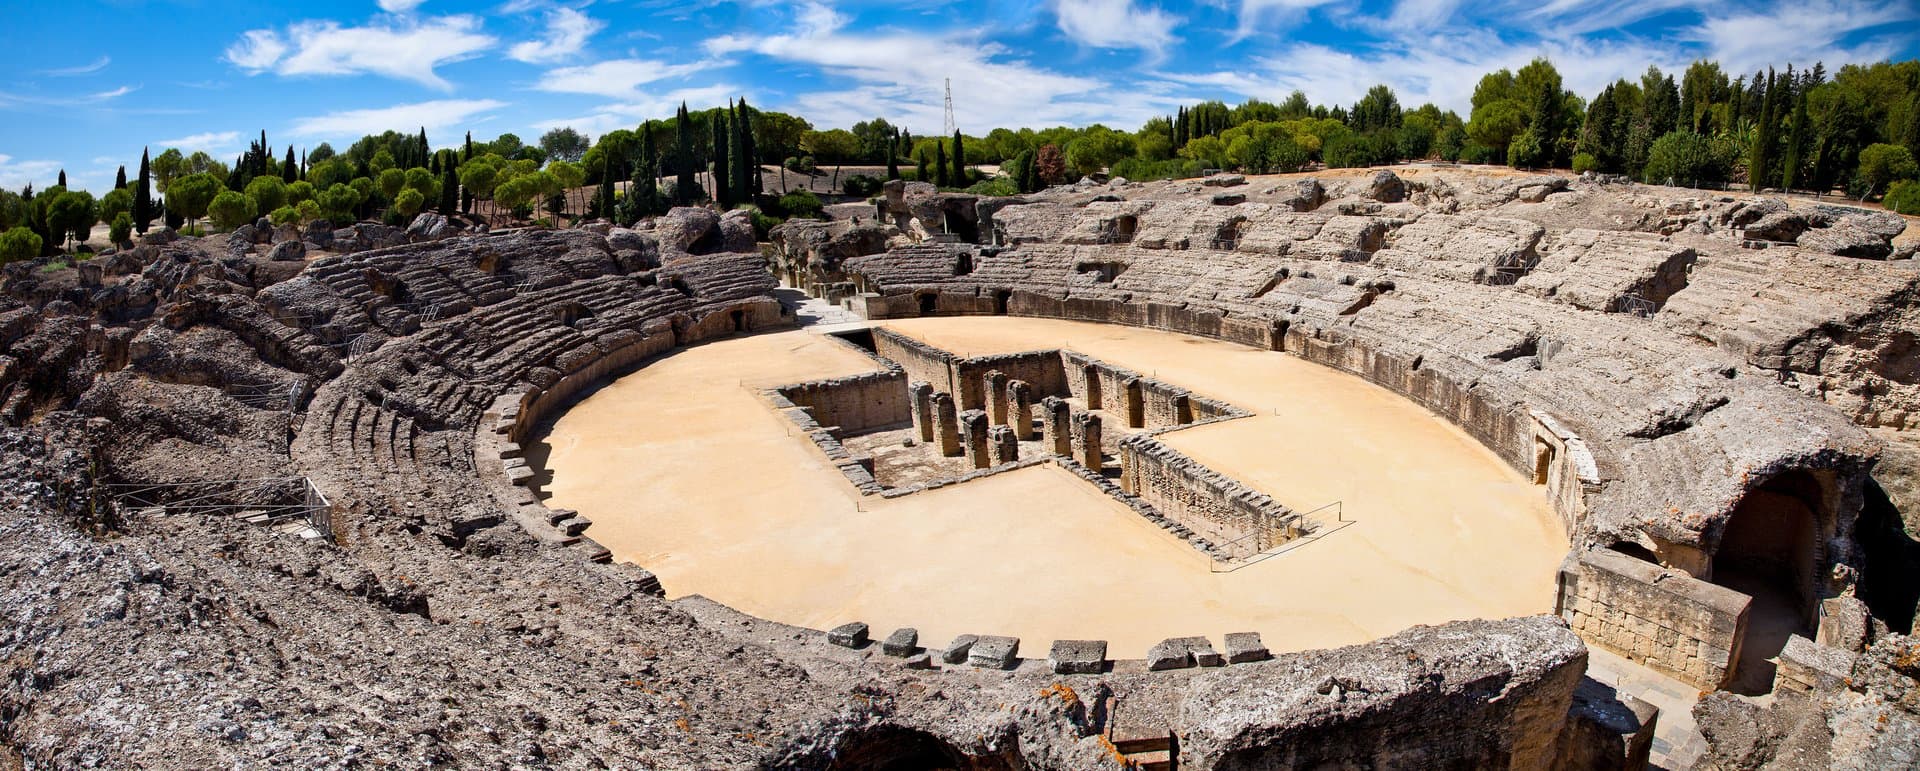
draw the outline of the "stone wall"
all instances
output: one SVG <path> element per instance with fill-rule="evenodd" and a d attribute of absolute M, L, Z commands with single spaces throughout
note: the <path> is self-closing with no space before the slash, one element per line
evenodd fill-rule
<path fill-rule="evenodd" d="M 1006 374 L 1009 380 L 1026 381 L 1032 388 L 1036 399 L 1050 395 L 1064 395 L 1068 393 L 1064 374 L 1061 369 L 1061 356 L 1057 350 L 1043 350 L 954 359 L 951 363 L 957 398 L 962 409 L 985 408 L 989 400 L 983 392 L 984 375 L 995 370 Z"/>
<path fill-rule="evenodd" d="M 883 427 L 900 425 L 911 420 L 905 373 L 894 370 L 785 385 L 776 390 L 794 405 L 809 410 L 820 425 L 839 431 L 843 435 L 860 433 Z"/>
<path fill-rule="evenodd" d="M 1750 597 L 1732 590 L 1607 549 L 1592 549 L 1570 557 L 1559 572 L 1556 611 L 1583 638 L 1706 690 L 1716 690 L 1731 680 L 1746 629 Z"/>
<path fill-rule="evenodd" d="M 1302 518 L 1270 498 L 1210 469 L 1148 435 L 1134 435 L 1121 443 L 1122 489 L 1153 506 L 1161 515 L 1190 529 L 1211 542 L 1217 552 L 1231 559 L 1248 557 L 1301 535 Z"/>
<path fill-rule="evenodd" d="M 905 374 L 907 381 L 922 381 L 931 384 L 935 392 L 956 393 L 952 375 L 952 355 L 920 341 L 881 327 L 872 328 L 876 356 L 898 364 Z M 960 409 L 972 408 L 973 404 Z"/>

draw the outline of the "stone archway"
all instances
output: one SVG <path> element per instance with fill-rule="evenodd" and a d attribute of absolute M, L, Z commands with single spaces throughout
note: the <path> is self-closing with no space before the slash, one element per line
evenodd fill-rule
<path fill-rule="evenodd" d="M 1746 693 L 1765 693 L 1772 689 L 1774 661 L 1791 635 L 1812 637 L 1815 630 L 1823 524 L 1832 521 L 1824 484 L 1811 472 L 1795 471 L 1774 476 L 1746 493 L 1727 520 L 1711 562 L 1711 581 L 1752 597 L 1745 637 L 1741 646 L 1731 689 Z"/>
<path fill-rule="evenodd" d="M 979 767 L 954 746 L 927 732 L 898 726 L 881 725 L 851 733 L 844 737 L 835 748 L 833 760 L 828 767 L 834 771 L 916 771 L 922 769 L 971 769 Z"/>

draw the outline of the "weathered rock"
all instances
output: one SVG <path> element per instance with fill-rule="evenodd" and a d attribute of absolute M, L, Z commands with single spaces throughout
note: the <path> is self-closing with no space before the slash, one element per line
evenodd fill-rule
<path fill-rule="evenodd" d="M 1233 664 L 1247 663 L 1267 660 L 1271 655 L 1257 632 L 1226 633 L 1224 640 L 1226 663 Z"/>
<path fill-rule="evenodd" d="M 306 255 L 306 248 L 303 242 L 297 240 L 281 241 L 273 247 L 269 254 L 269 259 L 275 261 L 296 261 L 303 260 Z"/>
<path fill-rule="evenodd" d="M 868 642 L 869 629 L 867 624 L 859 622 L 851 622 L 834 628 L 827 633 L 828 641 L 833 644 L 843 647 L 854 648 L 864 647 Z"/>
<path fill-rule="evenodd" d="M 1206 187 L 1232 187 L 1246 184 L 1246 179 L 1244 175 L 1231 173 L 1223 173 L 1209 176 L 1202 179 L 1201 184 Z"/>
<path fill-rule="evenodd" d="M 974 641 L 967 655 L 967 663 L 972 667 L 994 669 L 1009 669 L 1018 661 L 1017 655 L 1019 644 L 1018 638 L 999 636 L 981 636 Z"/>
<path fill-rule="evenodd" d="M 409 243 L 416 243 L 434 241 L 454 235 L 446 216 L 431 212 L 422 212 L 413 219 L 406 231 L 406 238 Z"/>
<path fill-rule="evenodd" d="M 1384 203 L 1396 203 L 1406 199 L 1406 185 L 1397 175 L 1390 171 L 1381 170 L 1374 173 L 1368 187 L 1368 198 Z"/>
<path fill-rule="evenodd" d="M 916 629 L 910 628 L 901 628 L 896 630 L 885 639 L 882 646 L 884 655 L 900 657 L 906 657 L 911 656 L 918 651 L 918 633 Z"/>
<path fill-rule="evenodd" d="M 1057 674 L 1098 674 L 1105 670 L 1107 642 L 1103 640 L 1060 640 L 1053 643 L 1048 659 L 1051 670 Z"/>
<path fill-rule="evenodd" d="M 1836 255 L 1864 259 L 1887 259 L 1892 253 L 1893 247 L 1887 236 L 1878 233 L 1869 227 L 1865 218 L 1848 217 L 1839 220 L 1830 227 L 1808 230 L 1798 236 L 1797 243 L 1804 248 Z"/>

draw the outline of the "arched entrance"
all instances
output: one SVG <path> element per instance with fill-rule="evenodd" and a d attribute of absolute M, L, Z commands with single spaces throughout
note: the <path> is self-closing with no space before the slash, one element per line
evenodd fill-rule
<path fill-rule="evenodd" d="M 834 757 L 829 768 L 835 771 L 917 771 L 923 769 L 970 769 L 975 767 L 964 754 L 950 744 L 926 732 L 903 727 L 882 725 L 848 734 L 835 749 Z"/>
<path fill-rule="evenodd" d="M 1822 524 L 1832 520 L 1826 485 L 1811 472 L 1797 471 L 1778 475 L 1746 493 L 1728 519 L 1711 563 L 1711 581 L 1753 597 L 1732 689 L 1744 693 L 1764 693 L 1771 690 L 1776 658 L 1791 635 L 1814 636 L 1819 589 L 1818 570 Z"/>

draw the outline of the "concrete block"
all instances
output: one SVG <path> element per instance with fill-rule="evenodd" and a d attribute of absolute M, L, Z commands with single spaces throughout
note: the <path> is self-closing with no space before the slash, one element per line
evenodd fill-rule
<path fill-rule="evenodd" d="M 896 630 L 883 641 L 882 648 L 885 655 L 900 657 L 910 657 L 918 650 L 917 642 L 918 636 L 917 630 L 913 628 L 901 628 Z"/>
<path fill-rule="evenodd" d="M 1019 644 L 1018 638 L 999 636 L 981 636 L 973 644 L 967 658 L 968 664 L 975 667 L 994 669 L 1009 669 L 1016 663 Z"/>
<path fill-rule="evenodd" d="M 1097 674 L 1103 671 L 1106 660 L 1107 643 L 1103 640 L 1058 640 L 1053 643 L 1048 659 L 1052 671 L 1058 674 Z"/>
<path fill-rule="evenodd" d="M 850 648 L 857 648 L 865 646 L 869 640 L 869 628 L 867 624 L 859 622 L 852 622 L 835 628 L 828 632 L 828 640 L 832 644 Z"/>
<path fill-rule="evenodd" d="M 1258 632 L 1226 633 L 1224 640 L 1226 662 L 1232 664 L 1246 663 L 1267 660 L 1270 656 L 1270 652 L 1264 645 Z"/>

